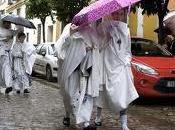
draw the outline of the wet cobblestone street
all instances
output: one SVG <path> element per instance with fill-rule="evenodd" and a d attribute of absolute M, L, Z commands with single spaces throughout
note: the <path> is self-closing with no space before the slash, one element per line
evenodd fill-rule
<path fill-rule="evenodd" d="M 6 96 L 3 94 L 0 95 L 0 130 L 75 130 L 73 123 L 70 128 L 65 128 L 62 124 L 62 119 L 64 116 L 64 108 L 61 95 L 60 96 L 59 90 L 56 86 L 56 83 L 49 83 L 43 82 L 39 80 L 35 80 L 33 83 L 33 87 L 31 93 L 27 95 L 20 94 L 20 95 L 13 94 L 9 96 Z M 128 112 L 129 121 L 129 126 L 131 130 L 175 130 L 175 106 L 170 104 L 166 105 L 148 105 L 139 104 L 131 106 Z M 99 127 L 98 130 L 119 130 L 118 117 L 114 115 L 106 110 L 103 110 L 103 123 L 102 127 Z"/>

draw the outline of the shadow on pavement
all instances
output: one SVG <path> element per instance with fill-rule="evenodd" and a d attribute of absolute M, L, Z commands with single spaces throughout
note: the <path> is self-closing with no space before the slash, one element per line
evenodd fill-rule
<path fill-rule="evenodd" d="M 169 97 L 167 98 L 140 98 L 133 102 L 133 104 L 142 105 L 150 105 L 155 106 L 153 105 L 160 106 L 158 105 L 163 106 L 175 106 L 175 97 Z"/>
<path fill-rule="evenodd" d="M 46 77 L 42 75 L 38 74 L 34 74 L 36 75 L 32 76 L 32 79 L 36 78 L 36 77 L 40 79 L 45 80 L 47 81 Z M 51 82 L 56 83 L 57 82 L 57 78 L 54 78 L 50 81 L 47 82 Z"/>

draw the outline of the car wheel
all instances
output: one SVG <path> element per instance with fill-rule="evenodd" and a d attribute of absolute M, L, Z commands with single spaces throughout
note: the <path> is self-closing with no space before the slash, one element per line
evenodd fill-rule
<path fill-rule="evenodd" d="M 53 77 L 52 76 L 52 71 L 50 66 L 47 66 L 46 69 L 46 78 L 48 81 L 52 81 Z"/>

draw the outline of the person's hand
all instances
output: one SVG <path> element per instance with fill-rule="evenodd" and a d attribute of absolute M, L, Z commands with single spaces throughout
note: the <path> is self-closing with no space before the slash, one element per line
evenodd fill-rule
<path fill-rule="evenodd" d="M 71 24 L 70 30 L 70 34 L 72 34 L 78 31 L 79 27 L 79 26 L 74 25 L 76 24 Z"/>

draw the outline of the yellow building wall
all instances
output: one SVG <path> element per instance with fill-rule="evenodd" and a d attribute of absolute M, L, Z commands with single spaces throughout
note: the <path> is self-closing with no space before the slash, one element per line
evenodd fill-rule
<path fill-rule="evenodd" d="M 171 11 L 175 10 L 175 0 L 169 0 L 168 9 Z"/>
<path fill-rule="evenodd" d="M 137 36 L 137 11 L 136 13 L 132 13 L 131 11 L 129 18 L 129 25 L 131 36 Z"/>
<path fill-rule="evenodd" d="M 60 21 L 56 20 L 56 22 L 53 27 L 53 40 L 55 43 L 58 39 L 60 35 L 61 31 L 61 25 Z"/>
<path fill-rule="evenodd" d="M 61 22 L 57 20 L 56 23 L 56 32 L 54 33 L 56 33 L 55 37 L 56 41 L 57 41 L 61 34 Z"/>
<path fill-rule="evenodd" d="M 156 15 L 153 16 L 153 15 L 150 16 L 144 15 L 143 22 L 143 32 L 144 38 L 150 39 L 156 41 L 157 41 L 157 33 L 154 32 L 154 31 L 158 26 L 158 19 Z"/>

